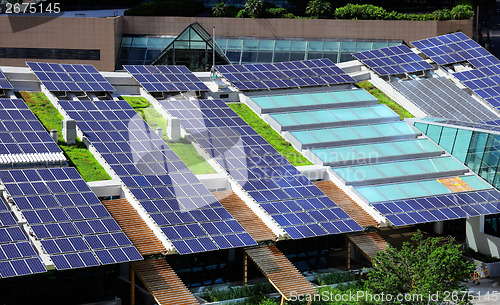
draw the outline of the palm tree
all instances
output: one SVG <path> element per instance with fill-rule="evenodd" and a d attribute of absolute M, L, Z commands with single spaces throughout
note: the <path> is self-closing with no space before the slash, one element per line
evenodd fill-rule
<path fill-rule="evenodd" d="M 221 1 L 222 2 L 217 2 L 212 8 L 212 15 L 216 17 L 222 17 L 226 15 L 227 11 L 227 6 L 225 2 Z"/>
<path fill-rule="evenodd" d="M 244 9 L 249 16 L 253 18 L 257 18 L 261 17 L 263 10 L 264 1 L 262 0 L 249 0 L 244 4 Z"/>
<path fill-rule="evenodd" d="M 319 18 L 320 17 L 324 17 L 329 13 L 331 12 L 331 5 L 329 2 L 322 0 L 310 0 L 306 8 L 306 14 L 310 15 L 310 16 Z"/>

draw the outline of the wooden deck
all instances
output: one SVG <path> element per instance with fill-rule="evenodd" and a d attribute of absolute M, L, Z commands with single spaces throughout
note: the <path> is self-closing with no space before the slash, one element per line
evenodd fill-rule
<path fill-rule="evenodd" d="M 373 259 L 379 251 L 384 251 L 388 244 L 377 232 L 371 232 L 369 233 L 351 234 L 346 236 L 347 242 L 347 269 L 350 270 L 351 266 L 351 256 L 350 252 L 351 248 L 351 244 L 353 244 L 363 256 L 373 263 Z"/>
<path fill-rule="evenodd" d="M 123 231 L 142 255 L 147 255 L 159 253 L 166 253 L 166 249 L 153 232 L 147 225 L 138 213 L 132 206 L 127 199 L 120 199 L 116 200 L 111 200 L 102 202 L 106 208 L 123 230 Z"/>
<path fill-rule="evenodd" d="M 251 260 L 277 290 L 285 300 L 290 300 L 290 296 L 307 295 L 318 293 L 316 289 L 293 265 L 279 250 L 275 245 L 262 245 L 255 247 L 245 249 L 245 252 Z"/>
<path fill-rule="evenodd" d="M 459 177 L 451 177 L 453 178 L 437 179 L 437 180 L 444 185 L 449 189 L 454 192 L 474 191 L 472 190 L 475 190 L 471 187 L 464 181 Z"/>
<path fill-rule="evenodd" d="M 323 181 L 317 181 L 313 183 L 322 191 L 340 207 L 352 218 L 360 225 L 363 227 L 378 227 L 379 225 L 377 221 L 360 206 L 350 197 L 330 180 Z"/>
<path fill-rule="evenodd" d="M 257 242 L 263 241 L 276 240 L 277 237 L 264 223 L 245 203 L 238 195 L 231 191 L 224 191 L 220 192 L 213 192 L 213 194 L 216 198 L 223 206 L 240 224 Z"/>
<path fill-rule="evenodd" d="M 154 298 L 159 305 L 173 304 L 178 305 L 200 304 L 191 293 L 164 259 L 156 259 L 154 260 L 147 260 L 131 263 L 132 269 Z"/>

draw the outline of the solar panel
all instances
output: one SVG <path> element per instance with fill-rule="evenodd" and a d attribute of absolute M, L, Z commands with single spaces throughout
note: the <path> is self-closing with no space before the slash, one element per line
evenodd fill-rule
<path fill-rule="evenodd" d="M 294 239 L 362 230 L 359 225 L 294 167 L 221 100 L 204 100 L 170 101 L 160 101 L 162 106 L 174 116 L 181 119 L 181 124 L 195 139 L 243 188 L 256 202 L 267 213 Z"/>
<path fill-rule="evenodd" d="M 381 76 L 401 74 L 429 70 L 433 69 L 433 67 L 419 56 L 412 51 L 407 45 L 399 45 L 390 47 L 355 53 L 352 55 L 364 64 Z"/>
<path fill-rule="evenodd" d="M 42 169 L 29 169 L 0 171 L 0 179 L 5 186 L 14 203 L 19 209 L 29 225 L 34 237 L 39 241 L 46 252 L 51 258 L 57 270 L 96 266 L 107 263 L 107 256 L 101 255 L 102 251 L 127 252 L 126 261 L 142 260 L 142 257 L 125 235 L 103 205 L 74 168 L 46 168 Z M 116 262 L 123 262 L 122 257 L 113 257 Z"/>
<path fill-rule="evenodd" d="M 159 65 L 155 66 L 149 65 L 124 65 L 124 67 L 139 83 L 143 88 L 149 92 L 173 92 L 196 91 L 209 91 L 208 87 L 192 73 L 189 69 L 184 66 L 175 66 Z"/>
<path fill-rule="evenodd" d="M 439 65 L 445 65 L 460 62 L 467 61 L 477 68 L 487 66 L 498 65 L 500 61 L 477 43 L 461 32 L 453 33 L 416 41 L 412 42 L 412 44 Z"/>
<path fill-rule="evenodd" d="M 47 162 L 59 164 L 66 161 L 62 151 L 50 136 L 35 116 L 21 99 L 0 99 L 0 163 L 38 163 L 43 162 L 45 167 Z"/>
<path fill-rule="evenodd" d="M 357 82 L 341 69 L 328 59 L 314 59 L 312 60 L 285 62 L 270 64 L 256 64 L 234 65 L 218 66 L 217 69 L 220 74 L 230 82 L 239 90 L 244 91 L 270 89 L 277 89 L 301 87 L 330 85 L 341 84 L 348 84 Z"/>
<path fill-rule="evenodd" d="M 389 83 L 417 106 L 432 117 L 473 122 L 492 120 L 499 117 L 498 116 L 463 90 L 459 89 L 456 84 L 444 77 L 434 78 L 395 82 Z M 454 76 L 461 78 L 466 82 L 466 78 L 462 78 L 463 72 Z"/>
<path fill-rule="evenodd" d="M 495 189 L 490 189 L 481 191 L 465 192 L 423 197 L 405 200 L 398 200 L 373 203 L 373 206 L 396 226 L 410 225 L 412 224 L 456 219 L 482 215 L 495 214 L 500 212 L 500 192 Z"/>
<path fill-rule="evenodd" d="M 13 87 L 12 85 L 7 79 L 3 72 L 0 69 L 0 89 L 13 89 Z"/>
<path fill-rule="evenodd" d="M 215 198 L 159 136 L 153 131 L 126 101 L 93 101 L 58 101 L 71 118 L 77 120 L 77 125 L 119 177 L 177 250 L 181 254 L 200 252 L 220 249 L 240 247 L 257 244 L 251 237 Z"/>
<path fill-rule="evenodd" d="M 494 107 L 500 110 L 500 65 L 496 65 L 498 66 L 482 67 L 482 68 L 453 73 L 454 76 L 463 84 L 472 90 L 483 99 Z"/>
<path fill-rule="evenodd" d="M 65 64 L 47 63 L 27 62 L 27 64 L 41 82 L 49 91 L 90 92 L 115 91 L 114 87 L 91 65 Z"/>

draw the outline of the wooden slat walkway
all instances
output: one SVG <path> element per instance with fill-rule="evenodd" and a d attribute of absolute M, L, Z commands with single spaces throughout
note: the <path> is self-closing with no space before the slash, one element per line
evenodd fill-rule
<path fill-rule="evenodd" d="M 352 218 L 360 225 L 363 227 L 378 227 L 379 225 L 377 221 L 370 215 L 350 197 L 342 190 L 329 180 L 323 181 L 317 181 L 313 183 L 322 191 L 340 207 Z"/>
<path fill-rule="evenodd" d="M 263 245 L 252 248 L 248 248 L 244 250 L 248 256 L 269 281 L 278 291 L 284 299 L 289 300 L 291 296 L 298 295 L 306 295 L 318 293 L 316 289 L 293 265 L 279 250 L 275 245 Z"/>
<path fill-rule="evenodd" d="M 346 235 L 347 239 L 354 244 L 357 249 L 370 261 L 376 256 L 377 252 L 385 250 L 388 244 L 378 233 L 374 232 L 364 233 L 352 235 Z"/>
<path fill-rule="evenodd" d="M 444 185 L 449 189 L 454 192 L 474 191 L 472 190 L 475 190 L 471 187 L 464 181 L 459 177 L 454 177 L 450 178 L 438 179 L 437 180 Z"/>
<path fill-rule="evenodd" d="M 223 206 L 241 225 L 257 242 L 263 241 L 276 240 L 277 237 L 264 223 L 245 203 L 239 196 L 232 191 L 223 191 L 219 192 L 213 192 L 213 194 L 216 198 Z"/>
<path fill-rule="evenodd" d="M 111 200 L 102 202 L 111 215 L 117 222 L 134 245 L 142 255 L 147 255 L 167 252 L 166 249 L 153 232 L 147 225 L 138 213 L 132 206 L 127 199 L 119 199 L 117 200 Z"/>
<path fill-rule="evenodd" d="M 159 305 L 173 304 L 177 305 L 200 304 L 183 283 L 174 271 L 164 259 L 156 259 L 154 260 L 146 260 L 132 263 L 132 268 L 135 273 L 155 299 Z"/>

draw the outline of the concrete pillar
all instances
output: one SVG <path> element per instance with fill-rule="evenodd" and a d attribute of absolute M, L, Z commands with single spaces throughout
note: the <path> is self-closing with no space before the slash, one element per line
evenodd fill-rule
<path fill-rule="evenodd" d="M 176 142 L 180 140 L 181 131 L 180 127 L 180 122 L 179 118 L 173 117 L 172 117 L 168 119 L 167 126 L 167 134 L 171 141 Z"/>
<path fill-rule="evenodd" d="M 438 234 L 442 234 L 443 232 L 443 222 L 441 221 L 439 221 L 434 223 L 434 232 Z"/>
<path fill-rule="evenodd" d="M 62 128 L 63 137 L 67 144 L 75 144 L 76 142 L 77 135 L 76 128 L 76 121 L 72 119 L 65 119 L 62 121 L 63 125 L 63 130 Z"/>
<path fill-rule="evenodd" d="M 57 129 L 53 129 L 50 131 L 50 135 L 55 142 L 57 143 L 58 141 L 58 133 Z"/>
<path fill-rule="evenodd" d="M 157 127 L 155 131 L 157 135 L 161 138 L 163 138 L 163 134 L 162 129 L 161 127 Z"/>

